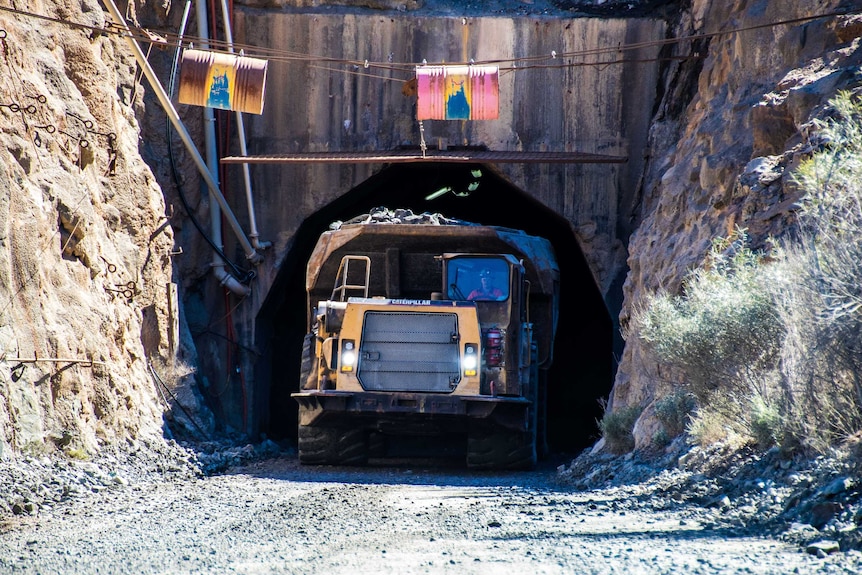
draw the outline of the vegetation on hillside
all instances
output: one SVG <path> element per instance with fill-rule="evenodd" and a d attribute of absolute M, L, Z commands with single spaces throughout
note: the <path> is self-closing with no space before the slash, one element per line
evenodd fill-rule
<path fill-rule="evenodd" d="M 684 281 L 682 294 L 656 293 L 635 310 L 629 337 L 638 337 L 657 366 L 667 395 L 693 397 L 694 407 L 685 429 L 700 444 L 733 438 L 767 447 L 777 445 L 784 449 L 822 452 L 862 429 L 862 101 L 849 93 L 840 93 L 831 103 L 830 119 L 817 122 L 818 148 L 794 171 L 793 180 L 805 194 L 800 210 L 798 231 L 765 253 L 751 251 L 744 229 L 714 242 L 702 268 L 693 271 Z"/>

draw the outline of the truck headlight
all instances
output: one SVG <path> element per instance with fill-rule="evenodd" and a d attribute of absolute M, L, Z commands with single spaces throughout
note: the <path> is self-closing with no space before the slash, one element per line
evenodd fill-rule
<path fill-rule="evenodd" d="M 346 372 L 353 372 L 356 362 L 357 356 L 355 348 L 355 342 L 352 340 L 343 340 L 341 350 L 341 371 Z"/>
<path fill-rule="evenodd" d="M 464 354 L 462 360 L 462 368 L 465 376 L 471 377 L 472 376 L 476 376 L 479 362 L 477 350 L 478 346 L 475 344 L 468 344 L 470 343 L 464 345 Z"/>

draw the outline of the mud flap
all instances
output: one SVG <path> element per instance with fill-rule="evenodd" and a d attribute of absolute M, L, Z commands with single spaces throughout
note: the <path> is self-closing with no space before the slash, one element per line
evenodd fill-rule
<path fill-rule="evenodd" d="M 317 376 L 315 366 L 317 361 L 316 354 L 316 337 L 314 333 L 309 333 L 304 337 L 302 350 L 299 389 L 304 390 L 317 389 Z"/>

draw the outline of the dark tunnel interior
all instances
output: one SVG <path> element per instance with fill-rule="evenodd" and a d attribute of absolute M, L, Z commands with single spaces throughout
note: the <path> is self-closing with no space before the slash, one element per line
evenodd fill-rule
<path fill-rule="evenodd" d="M 615 375 L 613 322 L 570 226 L 564 218 L 514 186 L 488 166 L 473 164 L 437 163 L 405 163 L 388 166 L 302 223 L 258 318 L 259 341 L 266 343 L 262 358 L 258 363 L 257 379 L 269 382 L 268 399 L 261 402 L 262 432 L 277 440 L 296 441 L 297 407 L 289 395 L 298 389 L 300 353 L 307 325 L 305 283 L 306 263 L 320 233 L 328 229 L 330 223 L 337 220 L 345 221 L 378 207 L 411 209 L 415 213 L 429 212 L 477 223 L 521 229 L 529 234 L 546 237 L 554 246 L 561 274 L 561 297 L 553 363 L 548 373 L 548 442 L 552 452 L 560 454 L 576 452 L 592 444 L 598 437 L 597 421 L 602 415 L 601 400 L 607 398 Z"/>

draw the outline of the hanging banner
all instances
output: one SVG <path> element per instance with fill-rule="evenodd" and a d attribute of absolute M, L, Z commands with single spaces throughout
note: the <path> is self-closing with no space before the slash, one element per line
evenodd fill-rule
<path fill-rule="evenodd" d="M 267 61 L 241 56 L 188 49 L 183 52 L 180 74 L 178 101 L 185 104 L 260 114 L 263 110 Z"/>
<path fill-rule="evenodd" d="M 499 115 L 499 70 L 497 66 L 453 66 L 441 65 L 439 66 L 421 66 L 416 68 L 417 90 L 418 94 L 417 113 L 417 120 L 433 119 L 454 120 L 482 120 L 497 119 Z"/>

